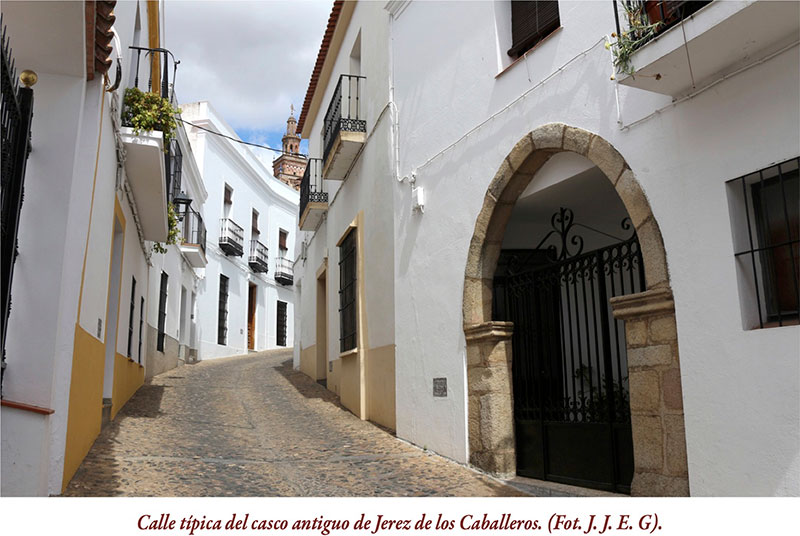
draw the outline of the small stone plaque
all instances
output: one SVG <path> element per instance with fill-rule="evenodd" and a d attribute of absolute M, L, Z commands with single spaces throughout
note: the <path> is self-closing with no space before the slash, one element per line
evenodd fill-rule
<path fill-rule="evenodd" d="M 447 397 L 447 378 L 433 378 L 433 397 Z"/>

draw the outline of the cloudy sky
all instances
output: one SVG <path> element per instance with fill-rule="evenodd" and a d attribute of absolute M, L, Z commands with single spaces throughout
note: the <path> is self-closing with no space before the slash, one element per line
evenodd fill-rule
<path fill-rule="evenodd" d="M 181 103 L 207 99 L 244 140 L 279 148 L 292 103 L 298 117 L 333 1 L 269 0 L 238 1 L 220 0 L 169 0 L 165 3 L 167 46 L 181 62 L 176 77 L 176 91 Z"/>

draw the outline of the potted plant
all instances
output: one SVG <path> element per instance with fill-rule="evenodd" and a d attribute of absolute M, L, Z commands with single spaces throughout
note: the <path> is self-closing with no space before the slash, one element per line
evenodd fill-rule
<path fill-rule="evenodd" d="M 153 92 L 144 92 L 134 87 L 125 90 L 122 118 L 123 124 L 132 128 L 135 134 L 156 130 L 163 132 L 164 150 L 166 152 L 170 142 L 174 137 L 177 126 L 175 115 L 180 113 L 180 109 L 174 108 L 167 99 Z"/>

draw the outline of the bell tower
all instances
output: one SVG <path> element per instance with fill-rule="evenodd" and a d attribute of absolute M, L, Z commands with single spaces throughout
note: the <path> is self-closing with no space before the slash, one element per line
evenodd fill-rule
<path fill-rule="evenodd" d="M 297 124 L 294 114 L 294 108 L 292 104 L 290 116 L 287 120 L 287 126 L 286 131 L 282 139 L 282 154 L 277 157 L 273 162 L 273 173 L 276 178 L 298 190 L 307 164 L 306 158 L 299 153 L 299 148 L 301 139 L 296 130 Z"/>

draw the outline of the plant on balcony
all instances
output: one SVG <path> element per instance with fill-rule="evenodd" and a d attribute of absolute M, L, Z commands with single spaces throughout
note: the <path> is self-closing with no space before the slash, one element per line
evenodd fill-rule
<path fill-rule="evenodd" d="M 132 87 L 125 90 L 122 118 L 123 124 L 131 126 L 137 135 L 143 131 L 159 130 L 163 133 L 164 145 L 164 151 L 168 151 L 169 143 L 173 138 L 177 125 L 175 115 L 180 113 L 180 109 L 174 108 L 167 99 L 153 92 L 143 92 L 136 87 Z"/>
<path fill-rule="evenodd" d="M 152 251 L 156 253 L 163 254 L 167 253 L 166 245 L 173 245 L 177 243 L 180 233 L 177 213 L 172 203 L 168 203 L 168 236 L 167 241 L 163 244 L 159 242 L 154 242 L 153 244 Z"/>
<path fill-rule="evenodd" d="M 618 36 L 615 32 L 611 34 L 617 41 L 606 44 L 606 48 L 611 48 L 614 56 L 614 65 L 618 74 L 627 74 L 634 78 L 635 70 L 631 62 L 631 58 L 636 50 L 656 35 L 659 29 L 664 23 L 660 20 L 650 24 L 650 19 L 644 11 L 644 3 L 623 2 L 624 7 L 628 22 L 628 30 L 623 32 Z M 656 74 L 656 79 L 660 79 L 660 74 Z"/>

